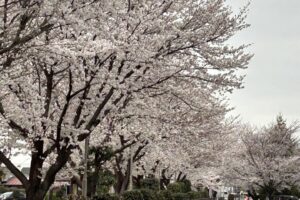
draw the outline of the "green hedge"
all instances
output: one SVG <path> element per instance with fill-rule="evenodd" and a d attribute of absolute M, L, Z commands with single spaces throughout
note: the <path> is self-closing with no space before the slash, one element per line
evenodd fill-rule
<path fill-rule="evenodd" d="M 154 190 L 159 190 L 159 180 L 154 178 L 148 178 L 141 180 L 141 188 L 144 188 Z"/>
<path fill-rule="evenodd" d="M 191 198 L 190 198 L 188 193 L 176 193 L 172 194 L 172 195 L 174 199 L 175 200 L 191 200 Z"/>
<path fill-rule="evenodd" d="M 192 191 L 191 190 L 191 185 L 192 185 L 190 181 L 186 179 L 179 182 L 183 184 L 182 187 L 182 192 L 185 193 Z"/>
<path fill-rule="evenodd" d="M 159 191 L 155 191 L 147 189 L 141 189 L 143 190 L 138 190 L 128 191 L 124 192 L 122 200 L 198 200 L 201 195 L 201 194 L 196 192 L 182 193 L 171 193 L 171 192 L 167 190 Z M 99 200 L 111 200 L 109 199 L 96 199 Z"/>
<path fill-rule="evenodd" d="M 143 199 L 144 200 L 157 200 L 156 192 L 152 190 L 146 189 L 141 189 L 140 191 L 142 195 Z"/>
<path fill-rule="evenodd" d="M 159 195 L 164 197 L 164 200 L 174 200 L 174 199 L 171 192 L 168 190 L 163 190 L 158 192 Z"/>
<path fill-rule="evenodd" d="M 128 191 L 124 192 L 122 196 L 123 196 L 123 200 L 143 200 L 143 198 L 142 193 L 138 190 L 134 190 L 132 191 Z"/>
<path fill-rule="evenodd" d="M 207 197 L 203 197 L 201 192 L 191 191 L 187 193 L 190 199 L 196 199 L 205 198 Z"/>
<path fill-rule="evenodd" d="M 93 200 L 119 200 L 119 197 L 117 195 L 111 194 L 103 194 L 99 195 L 93 198 Z"/>
<path fill-rule="evenodd" d="M 183 182 L 175 182 L 173 183 L 172 183 L 167 186 L 167 190 L 173 193 L 184 193 L 185 191 L 185 186 Z"/>
<path fill-rule="evenodd" d="M 170 199 L 166 199 L 162 193 L 160 192 L 156 192 L 155 195 L 156 198 L 154 199 L 159 200 L 168 200 Z M 172 198 L 171 200 L 173 200 Z"/>
<path fill-rule="evenodd" d="M 191 182 L 188 180 L 185 180 L 181 181 L 172 183 L 167 186 L 167 189 L 173 193 L 186 193 L 191 191 Z"/>

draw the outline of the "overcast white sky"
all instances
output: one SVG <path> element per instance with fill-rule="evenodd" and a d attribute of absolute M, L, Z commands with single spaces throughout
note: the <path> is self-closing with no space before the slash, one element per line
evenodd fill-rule
<path fill-rule="evenodd" d="M 300 0 L 252 0 L 247 20 L 251 27 L 241 32 L 233 40 L 233 42 L 253 44 L 249 51 L 255 54 L 246 72 L 246 77 L 244 81 L 245 88 L 234 92 L 229 103 L 236 108 L 233 114 L 240 114 L 241 119 L 254 125 L 263 125 L 273 121 L 278 113 L 282 113 L 288 121 L 300 119 L 300 29 Z M 229 0 L 228 3 L 233 6 L 234 10 L 246 4 L 247 0 Z"/>

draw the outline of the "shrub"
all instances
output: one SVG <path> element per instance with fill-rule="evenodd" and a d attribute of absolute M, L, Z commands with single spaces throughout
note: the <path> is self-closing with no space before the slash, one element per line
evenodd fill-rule
<path fill-rule="evenodd" d="M 144 188 L 154 190 L 158 190 L 159 188 L 159 180 L 154 178 L 147 178 L 142 180 L 141 181 L 141 188 Z"/>
<path fill-rule="evenodd" d="M 169 200 L 165 198 L 162 192 L 159 191 L 155 193 L 155 200 Z"/>
<path fill-rule="evenodd" d="M 191 191 L 187 193 L 190 199 L 196 199 L 205 198 L 207 197 L 203 197 L 201 192 Z"/>
<path fill-rule="evenodd" d="M 173 193 L 183 193 L 185 190 L 185 184 L 182 182 L 174 182 L 176 183 L 172 183 L 167 186 L 167 190 L 168 190 Z"/>
<path fill-rule="evenodd" d="M 164 197 L 164 200 L 174 200 L 174 199 L 171 192 L 167 190 L 163 190 L 157 193 L 159 194 L 159 195 Z"/>
<path fill-rule="evenodd" d="M 134 191 L 128 191 L 124 192 L 122 196 L 123 196 L 123 200 L 143 200 L 143 197 L 141 192 L 137 190 L 132 190 Z"/>
<path fill-rule="evenodd" d="M 103 171 L 100 171 L 97 177 L 96 175 L 95 177 L 97 184 L 97 192 L 96 190 L 97 195 L 105 194 L 109 192 L 111 186 L 115 184 L 116 180 L 115 176 L 113 175 L 111 171 L 107 170 Z"/>
<path fill-rule="evenodd" d="M 93 198 L 93 200 L 119 200 L 119 197 L 115 195 L 109 194 L 103 194 L 99 195 Z"/>
<path fill-rule="evenodd" d="M 207 189 L 203 189 L 197 192 L 200 194 L 201 198 L 209 198 L 209 192 Z"/>
<path fill-rule="evenodd" d="M 191 190 L 191 182 L 188 180 L 186 179 L 179 182 L 180 183 L 182 184 L 182 192 L 185 193 L 192 191 Z"/>
<path fill-rule="evenodd" d="M 145 189 L 141 189 L 140 191 L 143 197 L 143 200 L 157 200 L 155 192 L 153 190 Z"/>
<path fill-rule="evenodd" d="M 175 200 L 190 200 L 190 198 L 188 194 L 186 193 L 176 193 L 172 194 L 172 195 L 174 199 Z"/>

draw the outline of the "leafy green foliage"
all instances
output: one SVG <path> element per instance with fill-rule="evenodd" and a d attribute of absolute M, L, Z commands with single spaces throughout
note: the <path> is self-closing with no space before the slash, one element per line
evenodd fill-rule
<path fill-rule="evenodd" d="M 185 193 L 192 191 L 191 190 L 191 182 L 188 180 L 186 179 L 179 182 L 180 184 L 181 182 L 182 192 Z"/>
<path fill-rule="evenodd" d="M 119 200 L 119 197 L 117 195 L 109 194 L 101 194 L 101 195 L 94 197 L 93 200 Z"/>
<path fill-rule="evenodd" d="M 158 190 L 159 188 L 159 180 L 154 178 L 147 178 L 142 180 L 141 181 L 141 188 L 149 189 L 154 190 Z"/>
<path fill-rule="evenodd" d="M 67 200 L 72 198 L 73 199 L 79 200 L 83 200 L 82 197 L 81 197 L 77 195 L 67 195 L 66 192 L 66 188 L 64 187 L 59 187 L 61 188 L 56 188 L 47 194 L 45 198 L 43 199 L 48 200 Z"/>
<path fill-rule="evenodd" d="M 156 199 L 156 194 L 154 190 L 146 189 L 141 189 L 140 191 L 143 197 L 143 200 L 156 200 L 157 198 Z"/>
<path fill-rule="evenodd" d="M 174 199 L 175 200 L 190 200 L 189 194 L 185 193 L 176 193 L 172 194 L 172 195 Z"/>
<path fill-rule="evenodd" d="M 111 171 L 106 170 L 104 171 L 100 171 L 99 176 L 98 174 L 97 188 L 97 192 L 96 190 L 97 195 L 104 194 L 109 192 L 110 188 L 116 181 L 114 176 Z"/>
<path fill-rule="evenodd" d="M 168 190 L 163 190 L 157 193 L 159 194 L 159 195 L 164 197 L 165 200 L 174 200 L 174 199 L 171 192 Z"/>
<path fill-rule="evenodd" d="M 201 192 L 191 191 L 187 193 L 190 199 L 194 199 L 205 198 L 207 197 L 203 197 Z"/>
<path fill-rule="evenodd" d="M 174 182 L 176 183 L 172 183 L 167 186 L 167 190 L 168 190 L 173 193 L 184 193 L 186 188 L 185 189 L 185 184 L 182 182 Z"/>
<path fill-rule="evenodd" d="M 66 188 L 62 187 L 56 192 L 55 191 L 55 196 L 59 198 L 65 197 L 66 195 Z"/>
<path fill-rule="evenodd" d="M 202 198 L 209 198 L 209 193 L 208 189 L 203 188 L 198 191 L 197 190 L 197 194 L 198 192 L 201 197 Z"/>
<path fill-rule="evenodd" d="M 103 147 L 91 147 L 89 151 L 89 154 L 94 154 L 95 158 L 98 162 L 108 161 L 113 157 L 114 153 L 113 149 L 111 147 L 107 147 L 105 146 Z"/>
<path fill-rule="evenodd" d="M 123 200 L 143 200 L 143 196 L 141 192 L 137 190 L 132 190 L 134 191 L 127 191 L 123 193 Z"/>
<path fill-rule="evenodd" d="M 155 193 L 155 197 L 157 197 L 154 199 L 159 200 L 169 200 L 167 199 L 166 199 L 163 194 L 164 193 L 162 193 L 159 191 Z"/>

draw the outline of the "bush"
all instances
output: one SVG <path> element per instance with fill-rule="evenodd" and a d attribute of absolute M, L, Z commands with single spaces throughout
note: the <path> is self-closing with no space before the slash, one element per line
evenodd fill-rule
<path fill-rule="evenodd" d="M 167 190 L 168 190 L 173 193 L 184 193 L 185 191 L 185 184 L 182 182 L 174 182 L 176 183 L 172 183 L 167 186 Z"/>
<path fill-rule="evenodd" d="M 155 193 L 155 200 L 169 200 L 165 198 L 162 192 L 159 191 Z"/>
<path fill-rule="evenodd" d="M 93 198 L 93 200 L 119 200 L 119 197 L 115 195 L 109 194 L 101 194 L 103 195 L 99 195 Z"/>
<path fill-rule="evenodd" d="M 203 189 L 197 192 L 200 194 L 201 198 L 209 198 L 209 192 L 207 189 Z"/>
<path fill-rule="evenodd" d="M 106 171 L 100 171 L 98 175 L 94 177 L 94 178 L 97 183 L 97 192 L 96 190 L 97 195 L 105 194 L 108 193 L 112 185 L 114 185 L 116 183 L 116 179 L 112 172 L 108 170 L 104 170 Z"/>
<path fill-rule="evenodd" d="M 61 187 L 55 192 L 55 196 L 59 198 L 67 197 L 66 196 L 66 188 L 65 187 Z"/>
<path fill-rule="evenodd" d="M 174 199 L 171 192 L 167 190 L 163 190 L 159 192 L 158 191 L 158 195 L 163 196 L 164 200 L 174 200 Z"/>
<path fill-rule="evenodd" d="M 144 188 L 154 190 L 158 190 L 159 188 L 159 180 L 154 178 L 147 178 L 142 180 L 141 181 L 141 188 Z"/>
<path fill-rule="evenodd" d="M 173 196 L 174 200 L 190 200 L 190 198 L 188 194 L 186 193 L 174 193 Z"/>
<path fill-rule="evenodd" d="M 157 200 L 155 192 L 153 190 L 145 189 L 141 189 L 140 191 L 143 197 L 143 200 Z"/>
<path fill-rule="evenodd" d="M 124 192 L 122 196 L 123 196 L 123 200 L 143 200 L 143 197 L 141 192 L 137 190 L 132 190 L 134 191 L 128 191 Z"/>
<path fill-rule="evenodd" d="M 185 193 L 192 191 L 191 190 L 191 182 L 188 180 L 186 179 L 179 182 L 180 183 L 184 184 L 182 186 L 182 192 Z"/>
<path fill-rule="evenodd" d="M 191 191 L 187 193 L 190 199 L 196 199 L 205 198 L 207 197 L 203 197 L 201 192 Z"/>

